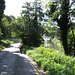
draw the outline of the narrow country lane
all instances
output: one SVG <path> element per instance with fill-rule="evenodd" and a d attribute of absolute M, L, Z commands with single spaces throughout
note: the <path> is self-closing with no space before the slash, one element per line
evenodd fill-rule
<path fill-rule="evenodd" d="M 44 75 L 38 70 L 37 70 L 36 66 L 33 65 L 34 64 L 31 60 L 27 55 L 23 54 L 21 54 L 19 48 L 18 48 L 20 45 L 20 43 L 15 43 L 17 44 L 12 44 L 9 48 L 5 48 L 0 54 L 0 75 Z M 32 63 L 33 63 L 33 64 L 32 64 Z"/>

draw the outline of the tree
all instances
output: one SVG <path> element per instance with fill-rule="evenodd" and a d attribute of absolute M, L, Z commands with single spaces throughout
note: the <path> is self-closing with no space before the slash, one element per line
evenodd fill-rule
<path fill-rule="evenodd" d="M 11 20 L 14 21 L 17 19 L 12 15 L 10 15 Z"/>
<path fill-rule="evenodd" d="M 68 45 L 68 38 L 67 40 L 68 36 L 67 38 L 69 28 L 70 28 L 71 21 L 70 20 L 70 16 L 72 9 L 71 11 L 71 7 L 75 1 L 73 1 L 70 5 L 70 0 L 53 0 L 53 2 L 49 2 L 48 4 L 49 6 L 49 10 L 47 10 L 48 13 L 51 18 L 58 23 L 58 25 L 60 28 L 61 34 L 60 35 L 62 39 L 62 43 L 65 51 L 65 54 L 68 55 L 70 54 L 70 51 Z"/>
<path fill-rule="evenodd" d="M 18 37 L 18 39 L 21 35 L 21 34 L 24 30 L 24 28 L 22 26 L 22 19 L 23 18 L 19 17 L 15 20 L 12 19 L 12 21 L 10 25 L 11 33 L 13 37 Z"/>
<path fill-rule="evenodd" d="M 3 17 L 3 15 L 5 7 L 5 1 L 4 0 L 0 0 L 0 31 L 1 31 L 1 24 L 2 26 L 1 20 Z M 1 38 L 1 34 L 0 36 Z M 1 33 L 1 32 L 0 32 L 0 33 Z"/>
<path fill-rule="evenodd" d="M 45 34 L 48 36 L 50 36 L 51 41 L 54 37 L 57 37 L 57 30 L 59 29 L 56 23 L 53 22 L 53 20 L 49 19 L 48 18 L 47 22 L 44 23 Z"/>
<path fill-rule="evenodd" d="M 11 29 L 13 34 L 14 32 L 15 36 L 19 37 L 22 41 L 23 44 L 28 46 L 29 47 L 34 46 L 35 47 L 40 45 L 41 44 L 42 36 L 42 28 L 39 18 L 40 20 L 41 14 L 39 14 L 41 11 L 40 12 L 41 8 L 39 11 L 39 8 L 35 8 L 34 5 L 29 2 L 25 2 L 27 3 L 24 3 L 23 7 L 22 5 L 23 11 L 22 9 L 21 17 L 18 17 L 15 22 L 14 20 L 11 24 Z M 34 11 L 37 10 L 37 12 Z"/>
<path fill-rule="evenodd" d="M 11 32 L 10 27 L 11 19 L 8 15 L 8 17 L 4 16 L 6 17 L 3 17 L 2 22 L 2 26 L 1 27 L 3 35 L 3 37 L 10 37 L 11 36 Z"/>
<path fill-rule="evenodd" d="M 9 22 L 10 24 L 12 20 L 11 16 L 5 15 L 4 14 L 5 19 L 6 17 Z"/>
<path fill-rule="evenodd" d="M 5 7 L 5 1 L 4 0 L 0 0 L 0 24 L 1 22 L 2 17 L 3 19 L 3 15 Z"/>
<path fill-rule="evenodd" d="M 39 46 L 40 43 L 41 43 L 41 39 L 42 37 L 41 37 L 41 31 L 40 30 L 41 29 L 41 26 L 39 25 L 40 23 L 39 20 L 43 16 L 41 15 L 42 13 L 41 13 L 41 8 L 40 8 L 36 6 L 37 3 L 35 2 L 33 3 L 32 7 L 30 3 L 26 2 L 26 4 L 23 7 L 25 10 L 22 11 L 23 24 L 25 28 L 25 33 L 23 37 L 25 36 L 26 38 L 25 39 L 23 38 L 23 41 L 26 44 L 26 42 L 27 42 L 28 45 L 30 45 L 30 46 Z M 34 6 L 35 5 L 35 6 Z M 25 41 L 26 40 L 26 41 Z M 27 41 L 28 40 L 28 41 Z"/>

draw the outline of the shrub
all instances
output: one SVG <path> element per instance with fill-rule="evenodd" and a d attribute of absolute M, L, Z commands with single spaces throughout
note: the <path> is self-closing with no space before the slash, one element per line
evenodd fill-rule
<path fill-rule="evenodd" d="M 62 54 L 62 53 L 55 50 L 49 48 L 39 47 L 37 48 L 32 49 L 34 50 L 29 50 L 26 52 L 35 62 L 36 60 L 36 64 L 37 63 L 39 67 L 43 68 L 43 70 L 48 71 L 49 74 L 54 75 L 75 75 L 75 57 L 65 56 L 65 54 Z"/>
<path fill-rule="evenodd" d="M 47 60 L 48 59 L 44 58 L 42 60 L 42 56 L 41 58 L 36 59 L 36 63 L 37 63 L 39 67 L 43 67 L 41 65 L 44 63 L 41 63 Z"/>
<path fill-rule="evenodd" d="M 14 43 L 13 38 L 3 38 L 1 41 L 0 47 L 0 51 L 5 48 Z M 16 39 L 16 38 L 15 37 L 15 39 Z M 17 40 L 18 40 L 18 39 L 17 38 Z"/>

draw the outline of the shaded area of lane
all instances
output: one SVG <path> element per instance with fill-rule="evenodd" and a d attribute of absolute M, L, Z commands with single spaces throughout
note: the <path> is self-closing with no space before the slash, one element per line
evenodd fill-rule
<path fill-rule="evenodd" d="M 34 70 L 29 61 L 27 58 L 27 55 L 18 53 L 20 52 L 20 51 L 18 47 L 20 44 L 21 43 L 17 43 L 10 46 L 10 47 L 3 50 L 0 54 L 0 75 L 38 75 L 36 71 Z M 14 48 L 14 46 L 15 46 L 15 47 Z"/>

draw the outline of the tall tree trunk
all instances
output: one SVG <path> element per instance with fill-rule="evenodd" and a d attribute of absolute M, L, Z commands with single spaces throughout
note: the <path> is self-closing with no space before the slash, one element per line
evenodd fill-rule
<path fill-rule="evenodd" d="M 61 38 L 62 38 L 62 42 L 64 50 L 66 55 L 67 55 L 71 54 L 69 52 L 67 40 L 67 31 L 63 31 Z"/>
<path fill-rule="evenodd" d="M 62 9 L 61 13 L 60 24 L 59 24 L 61 32 L 62 43 L 64 48 L 65 54 L 68 55 L 70 54 L 70 52 L 68 48 L 67 36 L 69 27 L 69 13 L 68 15 L 69 9 L 69 0 L 63 0 L 62 3 L 61 9 Z"/>

